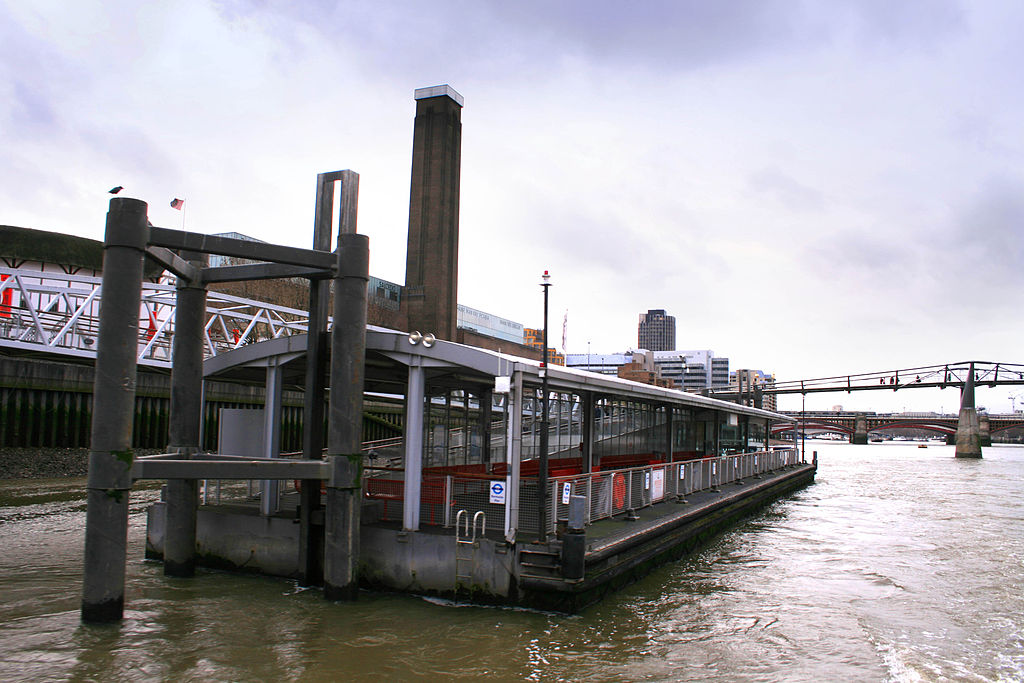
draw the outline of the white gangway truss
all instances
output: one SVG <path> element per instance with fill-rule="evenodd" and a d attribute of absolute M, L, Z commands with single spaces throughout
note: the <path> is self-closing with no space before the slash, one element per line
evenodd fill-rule
<path fill-rule="evenodd" d="M 102 300 L 101 278 L 28 269 L 1 267 L 0 272 L 0 348 L 88 359 L 94 359 L 99 327 L 99 312 Z M 217 292 L 209 291 L 207 299 L 207 318 L 205 326 L 204 355 L 208 358 L 255 342 L 307 333 L 308 312 Z M 139 314 L 138 363 L 145 366 L 170 368 L 176 297 L 174 277 L 166 275 L 157 281 L 144 283 Z"/>

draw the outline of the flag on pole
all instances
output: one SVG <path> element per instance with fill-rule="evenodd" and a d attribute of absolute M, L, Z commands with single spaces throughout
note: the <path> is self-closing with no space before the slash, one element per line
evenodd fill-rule
<path fill-rule="evenodd" d="M 185 200 L 177 198 L 174 198 L 170 203 L 171 207 L 177 210 L 182 210 L 185 202 Z"/>
<path fill-rule="evenodd" d="M 566 308 L 563 318 L 562 341 L 562 350 L 564 354 L 566 352 L 567 342 L 567 320 L 568 312 Z"/>

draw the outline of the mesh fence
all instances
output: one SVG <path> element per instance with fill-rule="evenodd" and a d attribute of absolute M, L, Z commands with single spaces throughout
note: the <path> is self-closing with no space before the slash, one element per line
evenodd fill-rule
<path fill-rule="evenodd" d="M 549 532 L 556 532 L 559 522 L 567 522 L 570 496 L 584 496 L 587 524 L 661 502 L 760 475 L 799 463 L 801 458 L 794 448 L 621 469 L 610 471 L 550 478 L 546 519 Z M 470 519 L 483 512 L 487 530 L 501 532 L 505 526 L 506 504 L 491 502 L 490 487 L 495 482 L 505 482 L 504 477 L 462 473 L 450 474 L 424 473 L 421 487 L 420 525 L 454 527 L 458 512 L 464 510 Z M 274 496 L 273 511 L 286 509 L 297 502 L 297 482 L 290 480 L 208 480 L 202 482 L 201 494 L 204 505 L 262 505 L 265 496 Z M 364 500 L 375 502 L 376 520 L 401 523 L 404 510 L 404 471 L 396 467 L 366 467 L 363 483 Z M 520 480 L 518 530 L 528 533 L 539 532 L 539 485 L 537 479 Z"/>
<path fill-rule="evenodd" d="M 505 523 L 505 504 L 490 503 L 490 487 L 493 479 L 479 477 L 450 476 L 451 506 L 456 512 L 465 510 L 469 519 L 475 518 L 477 512 L 484 512 L 485 529 L 503 532 Z"/>
<path fill-rule="evenodd" d="M 558 522 L 568 520 L 568 497 L 572 495 L 585 496 L 588 523 L 703 490 L 711 490 L 721 485 L 760 475 L 798 462 L 799 458 L 794 449 L 753 453 L 749 453 L 666 464 L 659 464 L 598 473 L 553 478 L 550 496 L 554 514 L 549 515 L 549 531 L 555 530 Z M 536 495 L 536 482 L 532 482 L 530 499 L 520 495 L 520 529 L 532 531 L 536 530 L 538 517 Z"/>
<path fill-rule="evenodd" d="M 363 491 L 365 499 L 375 502 L 379 521 L 402 521 L 404 513 L 404 472 L 391 469 L 374 469 L 366 468 L 363 483 Z"/>
<path fill-rule="evenodd" d="M 539 529 L 539 483 L 535 480 L 522 480 L 520 484 L 518 529 L 530 533 L 537 533 Z M 550 513 L 547 519 L 551 519 Z"/>

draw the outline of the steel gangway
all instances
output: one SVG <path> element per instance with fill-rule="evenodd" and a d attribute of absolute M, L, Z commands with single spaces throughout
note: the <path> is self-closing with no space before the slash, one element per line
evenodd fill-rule
<path fill-rule="evenodd" d="M 36 354 L 94 359 L 99 327 L 99 312 L 102 301 L 102 280 L 98 277 L 18 268 L 0 267 L 0 348 Z M 204 353 L 207 358 L 256 342 L 307 332 L 308 312 L 209 290 L 207 298 L 207 318 L 205 328 Z M 139 313 L 138 350 L 137 360 L 140 365 L 170 368 L 176 301 L 175 277 L 166 274 L 157 281 L 144 283 Z"/>

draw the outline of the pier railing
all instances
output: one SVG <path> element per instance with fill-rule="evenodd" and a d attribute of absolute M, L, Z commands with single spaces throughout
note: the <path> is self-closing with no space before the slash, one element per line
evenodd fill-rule
<path fill-rule="evenodd" d="M 658 464 L 587 474 L 551 478 L 548 500 L 551 506 L 547 518 L 550 522 L 549 532 L 557 531 L 558 524 L 568 521 L 570 496 L 582 496 L 586 498 L 585 519 L 587 525 L 595 521 L 638 510 L 663 501 L 678 500 L 690 494 L 704 490 L 714 490 L 726 484 L 757 478 L 772 471 L 800 463 L 796 449 L 787 449 L 737 454 L 671 463 Z M 522 508 L 531 508 L 523 504 L 520 515 L 520 529 L 532 530 L 524 524 Z M 531 528 L 536 529 L 537 521 L 533 519 Z M 536 485 L 531 488 L 536 496 Z"/>
<path fill-rule="evenodd" d="M 642 466 L 568 476 L 552 477 L 549 481 L 549 532 L 553 532 L 568 519 L 568 497 L 577 495 L 586 497 L 586 523 L 625 514 L 668 500 L 677 500 L 695 492 L 716 489 L 726 484 L 752 479 L 801 462 L 797 449 L 780 449 Z M 492 482 L 506 482 L 503 476 L 458 472 L 446 474 L 425 474 L 421 490 L 420 525 L 453 527 L 457 511 L 464 510 L 471 516 L 480 510 L 485 513 L 488 531 L 503 531 L 505 522 L 505 505 L 490 502 Z M 403 512 L 404 471 L 397 468 L 368 468 L 364 483 L 364 498 L 377 502 L 377 516 L 382 521 L 401 521 Z M 534 478 L 523 478 L 520 485 L 518 530 L 527 533 L 538 533 L 538 481 Z"/>

